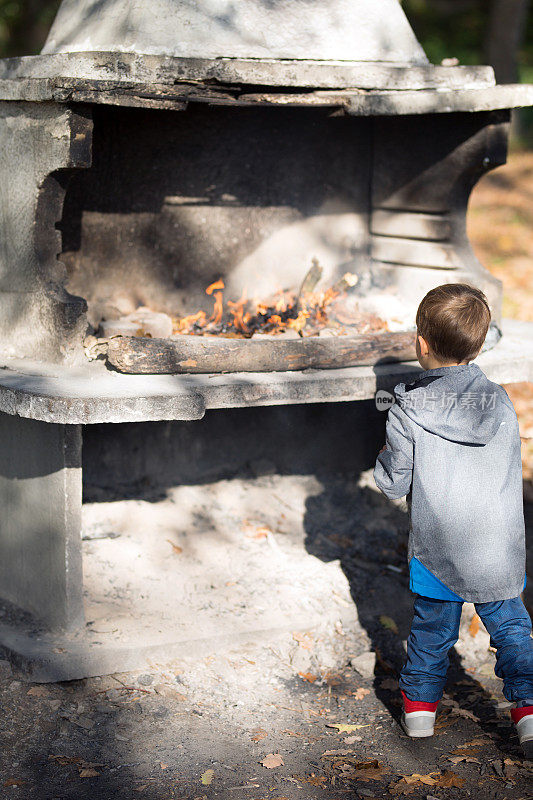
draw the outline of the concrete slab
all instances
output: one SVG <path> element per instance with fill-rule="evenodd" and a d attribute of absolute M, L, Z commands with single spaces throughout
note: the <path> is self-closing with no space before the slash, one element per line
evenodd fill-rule
<path fill-rule="evenodd" d="M 305 631 L 326 624 L 332 628 L 339 619 L 347 631 L 358 623 L 348 583 L 338 560 L 317 558 L 310 544 L 310 506 L 323 491 L 323 484 L 310 474 L 226 480 L 210 484 L 174 487 L 159 503 L 139 500 L 86 504 L 83 509 L 84 602 L 87 625 L 71 634 L 52 634 L 3 623 L 0 627 L 0 643 L 20 671 L 33 681 L 67 680 L 150 667 L 151 662 L 166 661 L 185 656 L 201 656 L 250 641 L 270 641 L 284 632 Z M 367 514 L 388 521 L 395 513 L 375 492 L 379 512 L 365 498 L 368 490 L 361 488 L 361 502 Z"/>
<path fill-rule="evenodd" d="M 397 382 L 413 377 L 421 369 L 417 361 L 329 370 L 276 373 L 251 373 L 204 375 L 125 375 L 110 371 L 100 362 L 92 362 L 80 368 L 9 360 L 0 369 L 0 412 L 54 423 L 79 424 L 201 419 L 207 409 L 363 400 L 373 398 L 377 389 L 391 390 Z M 481 354 L 476 361 L 491 380 L 501 383 L 533 380 L 533 323 L 504 319 L 502 339 L 495 347 Z"/>
<path fill-rule="evenodd" d="M 180 82 L 201 81 L 222 84 L 280 87 L 330 88 L 349 87 L 356 89 L 384 90 L 478 88 L 495 86 L 494 70 L 487 66 L 469 66 L 409 65 L 331 60 L 318 61 L 307 58 L 292 60 L 225 58 L 185 58 L 133 53 L 100 52 L 67 53 L 16 57 L 0 60 L 0 78 L 4 81 L 28 81 L 34 84 L 38 81 L 67 80 L 120 83 L 124 88 L 137 84 L 172 86 Z"/>

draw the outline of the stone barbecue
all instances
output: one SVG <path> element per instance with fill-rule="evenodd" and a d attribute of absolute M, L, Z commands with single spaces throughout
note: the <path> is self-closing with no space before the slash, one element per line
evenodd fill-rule
<path fill-rule="evenodd" d="M 413 320 L 418 302 L 431 287 L 445 282 L 468 281 L 486 292 L 494 319 L 481 357 L 488 376 L 497 381 L 530 379 L 533 368 L 532 338 L 501 318 L 502 285 L 477 262 L 466 235 L 466 210 L 472 188 L 482 175 L 505 162 L 511 109 L 533 104 L 533 86 L 495 85 L 492 68 L 430 65 L 396 0 L 204 0 L 194 4 L 181 0 L 128 3 L 124 0 L 63 0 L 41 55 L 0 61 L 0 360 L 0 419 L 3 468 L 0 483 L 4 511 L 0 537 L 0 596 L 33 619 L 43 632 L 72 635 L 84 630 L 81 524 L 83 472 L 90 467 L 82 451 L 99 452 L 105 439 L 128 452 L 125 438 L 117 439 L 107 423 L 150 423 L 203 420 L 206 410 L 362 400 L 416 372 Z M 77 677 L 114 666 L 90 656 L 90 641 L 74 658 L 67 647 L 39 646 L 31 633 L 3 626 L 0 641 L 32 675 Z M 153 436 L 153 428 L 140 424 L 135 437 Z"/>

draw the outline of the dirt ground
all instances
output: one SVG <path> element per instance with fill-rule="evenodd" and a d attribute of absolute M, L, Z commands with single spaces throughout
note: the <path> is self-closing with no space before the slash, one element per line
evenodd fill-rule
<path fill-rule="evenodd" d="M 297 800 L 404 796 L 425 800 L 466 797 L 523 800 L 533 797 L 533 762 L 523 762 L 499 680 L 494 676 L 494 655 L 470 605 L 465 605 L 460 640 L 453 654 L 446 694 L 440 708 L 435 738 L 412 742 L 400 731 L 397 672 L 402 663 L 412 607 L 405 562 L 407 519 L 404 501 L 388 502 L 372 485 L 371 473 L 363 473 L 357 481 L 345 475 L 293 476 L 266 475 L 238 485 L 230 480 L 204 487 L 193 503 L 212 506 L 232 490 L 239 498 L 239 511 L 220 502 L 216 514 L 202 515 L 190 507 L 205 543 L 225 541 L 233 548 L 237 536 L 246 555 L 246 572 L 237 576 L 226 553 L 219 561 L 212 557 L 211 587 L 224 592 L 227 609 L 253 608 L 260 626 L 280 629 L 266 638 L 259 633 L 243 638 L 239 646 L 165 664 L 154 663 L 141 671 L 52 685 L 21 682 L 6 661 L 0 661 L 0 697 L 3 713 L 0 738 L 0 797 L 46 800 L 210 800 L 216 798 L 243 800 Z M 481 259 L 505 284 L 504 315 L 533 320 L 533 154 L 512 154 L 508 166 L 483 179 L 472 198 L 468 232 Z M 533 571 L 533 385 L 506 386 L 519 415 L 523 440 L 530 575 Z M 119 536 L 121 519 L 148 513 L 145 500 L 90 505 L 84 510 L 86 530 L 105 534 L 109 521 Z M 85 542 L 96 582 L 99 566 L 112 555 L 115 539 L 96 535 Z M 164 529 L 162 536 L 175 547 L 177 581 L 188 559 L 196 562 L 202 553 L 190 551 L 179 530 Z M 282 623 L 292 612 L 291 603 L 318 615 L 323 602 L 323 624 L 289 629 Z M 117 595 L 126 608 L 142 602 L 141 589 L 134 582 L 126 594 Z M 183 508 L 188 496 L 185 489 L 157 503 L 162 516 L 168 503 Z M 197 614 L 204 621 L 213 610 L 207 595 L 203 606 L 199 592 Z M 533 611 L 533 588 L 527 587 L 526 602 Z M 248 496 L 246 519 L 235 520 Z M 293 571 L 297 593 L 285 578 Z"/>
<path fill-rule="evenodd" d="M 271 629 L 278 624 L 279 632 L 249 634 L 239 645 L 148 667 L 136 672 L 55 684 L 33 684 L 20 681 L 5 661 L 0 662 L 0 695 L 3 711 L 0 781 L 5 797 L 46 800 L 124 799 L 171 800 L 210 800 L 216 798 L 291 800 L 408 796 L 415 798 L 486 797 L 511 800 L 531 798 L 533 762 L 523 762 L 500 683 L 494 676 L 494 659 L 486 632 L 478 624 L 471 605 L 465 605 L 460 640 L 453 655 L 446 695 L 442 703 L 434 740 L 414 742 L 404 736 L 398 724 L 400 707 L 396 674 L 402 662 L 412 609 L 405 562 L 407 523 L 405 501 L 387 501 L 374 487 L 370 469 L 356 481 L 340 475 L 302 476 L 266 475 L 249 480 L 233 479 L 202 487 L 205 505 L 234 493 L 245 507 L 248 494 L 255 509 L 235 531 L 235 510 L 223 509 L 200 522 L 193 539 L 210 538 L 212 547 L 235 547 L 240 536 L 247 570 L 221 558 L 217 574 L 212 563 L 210 592 L 199 596 L 198 616 L 204 618 L 214 602 L 221 601 L 220 625 L 234 623 L 223 611 L 225 597 L 235 591 L 234 624 L 239 625 L 239 609 L 251 607 Z M 93 558 L 108 558 L 110 543 L 119 542 L 127 551 L 131 545 L 119 523 L 129 515 L 142 519 L 154 504 L 143 500 L 122 500 L 106 504 L 116 538 L 88 538 Z M 197 553 L 177 527 L 172 531 L 162 525 L 161 542 L 169 538 L 181 550 L 173 555 L 177 582 L 194 570 Z M 161 521 L 189 503 L 193 510 L 201 500 L 198 488 L 189 502 L 190 486 L 157 503 Z M 303 614 L 323 603 L 323 622 L 310 627 L 283 627 L 296 610 L 282 604 L 288 599 Z M 87 506 L 84 530 L 103 532 L 104 511 Z M 134 610 L 143 598 L 119 593 Z M 292 573 L 299 592 L 291 594 L 285 575 Z M 528 530 L 533 529 L 533 507 L 528 504 Z"/>

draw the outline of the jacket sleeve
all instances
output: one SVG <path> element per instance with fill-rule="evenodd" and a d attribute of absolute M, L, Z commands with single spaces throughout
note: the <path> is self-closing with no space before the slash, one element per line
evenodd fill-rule
<path fill-rule="evenodd" d="M 386 449 L 378 455 L 373 475 L 377 486 L 386 496 L 392 499 L 398 499 L 408 494 L 410 490 L 412 481 L 414 447 L 409 427 L 404 424 L 405 417 L 404 412 L 395 404 L 389 409 L 386 427 Z"/>

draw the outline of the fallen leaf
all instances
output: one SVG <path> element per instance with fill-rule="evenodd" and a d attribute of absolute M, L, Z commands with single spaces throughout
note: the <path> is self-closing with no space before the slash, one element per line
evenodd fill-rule
<path fill-rule="evenodd" d="M 163 771 L 164 770 L 168 768 L 168 764 L 164 763 L 165 762 L 160 762 L 160 767 Z"/>
<path fill-rule="evenodd" d="M 331 672 L 326 672 L 322 677 L 328 686 L 336 687 L 342 683 L 342 679 L 337 673 Z"/>
<path fill-rule="evenodd" d="M 461 778 L 456 774 L 450 771 L 446 770 L 440 776 L 438 782 L 438 786 L 445 788 L 462 788 L 465 784 L 465 779 Z"/>
<path fill-rule="evenodd" d="M 462 755 L 470 756 L 473 754 L 477 754 L 481 748 L 478 746 L 468 745 L 470 746 L 461 746 L 451 751 L 451 755 L 464 756 Z"/>
<path fill-rule="evenodd" d="M 181 367 L 196 367 L 197 365 L 197 361 L 191 358 L 188 358 L 188 359 L 178 362 Z"/>
<path fill-rule="evenodd" d="M 311 683 L 315 682 L 317 680 L 317 676 L 314 675 L 310 673 L 307 673 L 299 672 L 298 675 L 308 682 Z"/>
<path fill-rule="evenodd" d="M 483 739 L 477 738 L 458 746 L 461 748 L 466 748 L 482 746 L 486 745 L 491 742 L 490 738 Z M 454 753 L 458 752 L 455 749 Z"/>
<path fill-rule="evenodd" d="M 321 757 L 338 756 L 348 755 L 353 753 L 355 751 L 351 750 L 343 749 L 340 749 L 336 750 L 329 750 L 324 752 Z"/>
<path fill-rule="evenodd" d="M 380 781 L 388 771 L 376 758 L 369 761 L 358 762 L 351 766 L 355 767 L 355 772 L 344 773 L 343 777 L 351 779 L 366 781 L 373 780 Z"/>
<path fill-rule="evenodd" d="M 257 730 L 253 732 L 251 737 L 252 741 L 258 742 L 259 741 L 267 737 L 268 736 L 268 732 L 263 729 L 257 729 Z"/>
<path fill-rule="evenodd" d="M 376 661 L 378 665 L 384 672 L 391 673 L 395 671 L 393 667 L 382 655 L 380 649 L 376 647 L 374 650 L 376 657 Z"/>
<path fill-rule="evenodd" d="M 362 737 L 360 736 L 351 736 L 344 738 L 343 742 L 344 741 L 347 744 L 352 744 L 358 741 L 362 741 Z"/>
<path fill-rule="evenodd" d="M 201 781 L 202 785 L 211 785 L 212 782 L 214 778 L 214 770 L 212 769 L 208 769 L 202 774 L 201 779 Z"/>
<path fill-rule="evenodd" d="M 386 615 L 381 615 L 379 618 L 380 624 L 386 629 L 391 630 L 394 634 L 398 634 L 398 628 L 396 622 L 390 617 Z"/>
<path fill-rule="evenodd" d="M 407 784 L 420 783 L 424 785 L 436 785 L 438 781 L 433 777 L 433 774 L 419 774 L 415 773 L 410 775 L 403 775 L 402 777 Z"/>
<path fill-rule="evenodd" d="M 279 754 L 271 753 L 264 757 L 264 758 L 260 763 L 268 769 L 272 769 L 284 765 L 283 757 Z"/>
<path fill-rule="evenodd" d="M 79 772 L 79 777 L 82 778 L 86 778 L 95 777 L 101 774 L 100 772 L 94 769 L 90 768 L 82 768 Z"/>
<path fill-rule="evenodd" d="M 481 764 L 480 760 L 474 757 L 466 756 L 453 756 L 447 757 L 448 761 L 455 765 L 462 762 L 469 763 L 474 763 Z"/>
<path fill-rule="evenodd" d="M 463 717 L 479 723 L 480 721 L 479 717 L 474 714 L 470 711 L 466 709 L 458 708 L 453 707 L 450 714 Z"/>
<path fill-rule="evenodd" d="M 331 728 L 336 728 L 338 733 L 351 733 L 352 731 L 371 726 L 368 724 L 343 724 L 329 723 L 325 726 Z"/>
<path fill-rule="evenodd" d="M 313 638 L 311 634 L 307 632 L 308 633 L 293 632 L 292 635 L 294 640 L 298 642 L 299 646 L 303 648 L 303 649 L 312 650 L 314 646 Z"/>
<path fill-rule="evenodd" d="M 173 552 L 176 554 L 180 554 L 183 552 L 183 548 L 175 544 L 169 539 L 165 540 L 171 544 Z"/>
<path fill-rule="evenodd" d="M 363 699 L 363 698 L 369 694 L 370 694 L 370 690 L 366 688 L 362 687 L 361 687 L 356 690 L 356 691 L 352 693 L 354 698 L 354 699 L 359 700 Z"/>
<path fill-rule="evenodd" d="M 480 617 L 476 612 L 473 616 L 469 626 L 469 633 L 471 637 L 475 637 L 479 631 L 480 625 Z"/>
<path fill-rule="evenodd" d="M 59 765 L 64 766 L 82 762 L 82 759 L 79 757 L 72 757 L 60 755 L 49 755 L 49 760 L 55 760 Z"/>
<path fill-rule="evenodd" d="M 27 696 L 44 697 L 48 697 L 49 693 L 47 689 L 43 686 L 38 685 L 30 688 L 27 692 Z"/>
<path fill-rule="evenodd" d="M 21 786 L 27 783 L 27 781 L 20 779 L 9 779 L 4 782 L 3 786 L 6 787 L 16 787 Z"/>
<path fill-rule="evenodd" d="M 316 786 L 323 786 L 328 780 L 327 776 L 317 776 L 313 773 L 307 776 L 297 776 L 297 779 L 301 782 L 305 782 L 311 785 Z"/>

